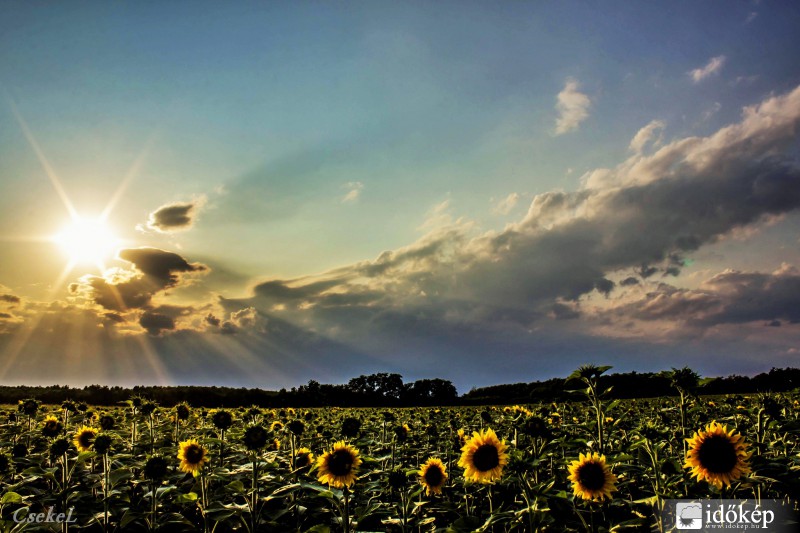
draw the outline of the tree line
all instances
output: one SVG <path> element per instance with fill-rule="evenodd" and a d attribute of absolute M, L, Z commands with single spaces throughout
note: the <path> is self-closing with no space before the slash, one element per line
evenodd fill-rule
<path fill-rule="evenodd" d="M 173 406 L 183 402 L 204 407 L 234 407 L 247 406 L 276 407 L 393 407 L 447 405 L 495 405 L 563 401 L 573 398 L 565 386 L 567 378 L 474 388 L 460 397 L 451 381 L 435 378 L 404 383 L 401 374 L 378 373 L 352 378 L 347 384 L 322 384 L 313 380 L 302 386 L 274 391 L 260 389 L 207 386 L 140 386 L 130 387 L 91 385 L 83 387 L 54 386 L 0 386 L 0 404 L 15 404 L 26 398 L 34 398 L 44 403 L 59 404 L 66 400 L 95 405 L 117 405 L 133 397 L 147 398 L 163 406 Z M 783 392 L 800 388 L 800 368 L 775 369 L 751 377 L 738 375 L 703 379 L 695 391 L 698 395 L 743 394 L 762 392 Z M 610 391 L 608 397 L 618 399 L 670 396 L 676 394 L 667 373 L 647 373 L 627 372 L 599 376 L 599 385 Z"/>

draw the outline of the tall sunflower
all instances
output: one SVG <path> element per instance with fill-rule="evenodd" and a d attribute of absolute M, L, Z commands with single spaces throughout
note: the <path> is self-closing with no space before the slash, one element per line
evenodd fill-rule
<path fill-rule="evenodd" d="M 73 443 L 80 453 L 81 452 L 89 451 L 91 448 L 97 435 L 97 430 L 85 425 L 78 429 L 74 436 Z"/>
<path fill-rule="evenodd" d="M 318 459 L 317 466 L 318 472 L 317 474 L 319 482 L 328 484 L 336 488 L 341 488 L 348 487 L 354 483 L 357 477 L 357 471 L 362 461 L 359 456 L 358 450 L 342 441 L 338 441 L 334 445 L 332 450 L 327 452 Z"/>
<path fill-rule="evenodd" d="M 569 474 L 568 479 L 572 482 L 574 495 L 585 500 L 599 501 L 612 498 L 611 493 L 617 490 L 616 485 L 617 477 L 611 472 L 606 464 L 605 456 L 594 453 L 589 454 L 579 454 L 579 459 L 572 462 L 568 468 Z"/>
<path fill-rule="evenodd" d="M 464 475 L 464 480 L 483 483 L 490 483 L 501 478 L 503 467 L 507 464 L 509 456 L 506 452 L 507 447 L 504 441 L 500 441 L 492 429 L 487 429 L 480 432 L 474 432 L 472 436 L 461 449 L 462 454 L 458 462 L 459 466 L 465 470 Z"/>
<path fill-rule="evenodd" d="M 178 458 L 180 461 L 180 469 L 187 473 L 196 474 L 200 472 L 205 464 L 209 461 L 208 451 L 196 440 L 190 439 L 179 444 Z"/>
<path fill-rule="evenodd" d="M 441 491 L 448 477 L 445 466 L 439 458 L 429 458 L 421 467 L 418 473 L 420 483 L 426 490 L 427 497 L 433 494 L 441 494 Z"/>
<path fill-rule="evenodd" d="M 699 481 L 705 480 L 719 489 L 724 485 L 729 487 L 731 482 L 737 480 L 743 475 L 750 473 L 750 467 L 748 463 L 751 454 L 747 449 L 748 445 L 740 434 L 713 420 L 705 429 L 695 433 L 694 437 L 687 439 L 688 447 L 684 467 L 692 470 L 691 474 Z"/>

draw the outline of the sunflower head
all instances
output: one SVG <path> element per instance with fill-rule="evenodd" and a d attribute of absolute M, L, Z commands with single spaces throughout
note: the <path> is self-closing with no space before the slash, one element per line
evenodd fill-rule
<path fill-rule="evenodd" d="M 410 427 L 406 424 L 395 426 L 394 431 L 396 437 L 399 442 L 403 442 L 407 439 L 410 432 Z"/>
<path fill-rule="evenodd" d="M 615 485 L 618 478 L 607 468 L 605 456 L 596 453 L 586 454 L 580 454 L 579 459 L 572 462 L 568 468 L 569 474 L 568 479 L 572 482 L 574 495 L 585 500 L 599 501 L 612 498 L 611 493 L 617 490 Z"/>
<path fill-rule="evenodd" d="M 466 481 L 485 483 L 491 483 L 501 478 L 503 469 L 508 461 L 507 447 L 504 441 L 500 441 L 492 429 L 487 429 L 480 432 L 474 432 L 473 437 L 469 439 L 461 449 L 462 453 L 457 465 L 465 470 L 464 477 Z"/>
<path fill-rule="evenodd" d="M 61 433 L 62 428 L 62 424 L 56 417 L 52 415 L 48 415 L 43 422 L 41 431 L 44 436 L 50 438 L 56 437 L 57 435 Z"/>
<path fill-rule="evenodd" d="M 748 461 L 751 455 L 742 436 L 733 429 L 729 429 L 713 420 L 705 429 L 698 432 L 691 438 L 687 439 L 688 447 L 684 467 L 692 470 L 690 474 L 700 481 L 705 480 L 716 487 L 730 486 L 731 482 L 750 472 Z"/>
<path fill-rule="evenodd" d="M 50 447 L 50 453 L 52 457 L 58 457 L 64 455 L 69 449 L 69 442 L 67 438 L 62 437 L 53 441 Z"/>
<path fill-rule="evenodd" d="M 108 434 L 99 434 L 95 439 L 94 444 L 94 448 L 97 453 L 102 454 L 108 453 L 113 443 L 113 438 Z"/>
<path fill-rule="evenodd" d="M 341 432 L 342 436 L 352 438 L 357 437 L 360 431 L 362 425 L 360 420 L 356 418 L 352 417 L 346 417 L 342 422 Z"/>
<path fill-rule="evenodd" d="M 208 451 L 196 440 L 190 439 L 179 444 L 178 458 L 180 461 L 180 468 L 182 471 L 196 475 L 201 471 L 203 467 L 209 460 Z"/>
<path fill-rule="evenodd" d="M 146 401 L 141 404 L 140 410 L 141 414 L 145 416 L 149 416 L 155 413 L 158 407 L 157 403 L 150 401 Z M 82 408 L 79 404 L 79 410 Z"/>
<path fill-rule="evenodd" d="M 178 420 L 188 420 L 190 413 L 190 409 L 187 403 L 181 403 L 176 406 L 175 409 L 176 416 Z"/>
<path fill-rule="evenodd" d="M 35 416 L 39 408 L 40 404 L 38 400 L 32 399 L 19 400 L 18 411 L 26 415 L 31 417 Z"/>
<path fill-rule="evenodd" d="M 317 471 L 318 480 L 322 483 L 328 484 L 336 488 L 342 488 L 351 486 L 356 481 L 358 468 L 362 462 L 358 450 L 353 447 L 348 445 L 343 441 L 339 441 L 334 444 L 333 448 L 318 459 L 317 466 Z"/>
<path fill-rule="evenodd" d="M 212 418 L 213 424 L 220 430 L 224 431 L 230 428 L 233 422 L 233 418 L 232 414 L 228 411 L 224 410 L 220 410 L 215 412 Z"/>
<path fill-rule="evenodd" d="M 273 421 L 270 427 L 270 429 L 274 432 L 281 431 L 284 427 L 282 422 L 278 420 L 274 420 L 276 421 Z"/>
<path fill-rule="evenodd" d="M 439 458 L 429 458 L 421 467 L 418 473 L 420 484 L 425 488 L 427 496 L 435 494 L 441 494 L 441 491 L 448 477 L 445 466 Z"/>
<path fill-rule="evenodd" d="M 75 434 L 73 442 L 79 452 L 85 452 L 90 450 L 97 435 L 97 430 L 88 426 L 81 426 Z"/>
<path fill-rule="evenodd" d="M 115 421 L 114 417 L 108 414 L 102 414 L 99 419 L 99 424 L 101 428 L 105 431 L 109 431 L 114 429 L 115 425 Z"/>
<path fill-rule="evenodd" d="M 148 458 L 144 466 L 143 474 L 146 479 L 155 480 L 162 480 L 168 473 L 168 463 L 165 457 L 155 455 Z"/>
<path fill-rule="evenodd" d="M 301 436 L 305 430 L 305 424 L 301 420 L 295 419 L 288 422 L 286 428 L 293 434 L 297 436 Z"/>
<path fill-rule="evenodd" d="M 315 458 L 313 454 L 310 449 L 303 447 L 304 448 L 299 448 L 296 452 L 294 460 L 295 468 L 298 469 L 302 468 L 306 468 L 312 465 Z"/>
<path fill-rule="evenodd" d="M 261 425 L 255 425 L 247 428 L 243 436 L 243 442 L 248 450 L 257 450 L 261 449 L 266 445 L 268 438 L 268 433 Z"/>

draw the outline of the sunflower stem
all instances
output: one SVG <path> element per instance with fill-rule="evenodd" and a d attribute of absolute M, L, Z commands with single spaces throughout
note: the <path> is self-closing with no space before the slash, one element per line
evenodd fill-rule
<path fill-rule="evenodd" d="M 258 517 L 256 513 L 256 509 L 258 504 L 258 486 L 257 482 L 258 478 L 258 452 L 253 452 L 253 468 L 252 477 L 251 506 L 251 532 L 255 532 L 258 520 Z"/>
<path fill-rule="evenodd" d="M 104 531 L 108 531 L 109 513 L 108 494 L 109 496 L 109 457 L 107 452 L 103 454 L 103 468 L 104 474 L 103 489 L 104 511 Z"/>
<path fill-rule="evenodd" d="M 343 489 L 343 497 L 344 501 L 343 510 L 343 525 L 345 533 L 350 533 L 350 528 L 349 505 L 349 490 L 346 485 Z"/>
<path fill-rule="evenodd" d="M 151 517 L 150 530 L 154 532 L 157 528 L 157 498 L 156 500 L 157 489 L 155 481 L 151 481 Z"/>

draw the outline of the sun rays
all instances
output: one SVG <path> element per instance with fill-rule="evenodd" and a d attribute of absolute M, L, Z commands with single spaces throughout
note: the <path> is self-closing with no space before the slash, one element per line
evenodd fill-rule
<path fill-rule="evenodd" d="M 50 288 L 47 300 L 51 300 L 62 290 L 69 275 L 77 268 L 94 268 L 101 276 L 107 271 L 107 262 L 115 259 L 120 248 L 133 244 L 117 236 L 108 221 L 114 209 L 139 171 L 155 136 L 151 135 L 98 217 L 91 217 L 80 213 L 71 199 L 63 182 L 49 161 L 31 129 L 13 100 L 6 94 L 6 100 L 24 136 L 66 210 L 68 221 L 56 235 L 37 235 L 26 237 L 2 238 L 7 241 L 39 243 L 51 243 L 59 248 L 67 258 L 57 277 L 49 284 Z M 30 314 L 25 324 L 21 325 L 5 348 L 0 376 L 5 376 L 9 369 L 13 367 L 33 336 L 42 328 L 48 329 L 45 311 L 39 310 Z M 147 338 L 137 335 L 138 355 L 150 366 L 157 382 L 166 383 L 168 379 L 166 370 Z M 70 331 L 65 332 L 64 341 L 78 345 L 87 337 L 85 327 L 100 327 L 95 318 L 90 325 L 85 317 L 72 324 Z M 72 355 L 67 359 L 74 359 L 80 350 L 69 350 Z M 127 358 L 134 358 L 136 354 L 130 353 Z"/>

